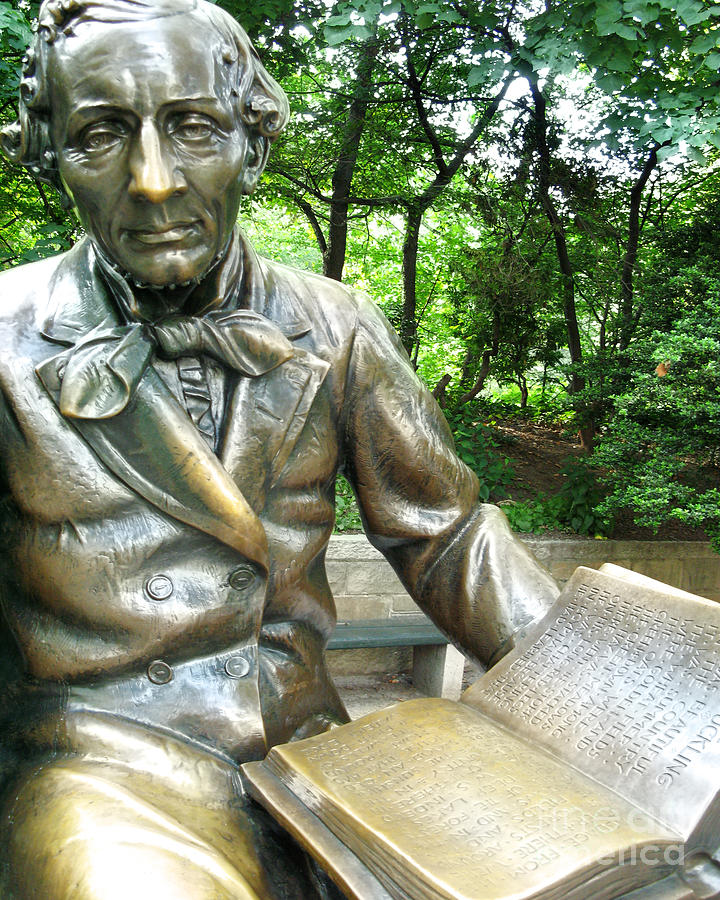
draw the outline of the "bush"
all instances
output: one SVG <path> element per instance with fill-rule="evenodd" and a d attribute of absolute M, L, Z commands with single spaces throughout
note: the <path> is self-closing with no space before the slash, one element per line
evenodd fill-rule
<path fill-rule="evenodd" d="M 350 484 L 343 476 L 338 476 L 336 483 L 335 509 L 336 513 L 335 528 L 335 533 L 362 531 L 363 527 L 358 506 Z"/>
<path fill-rule="evenodd" d="M 539 533 L 547 530 L 570 531 L 575 533 L 600 537 L 608 534 L 612 526 L 612 516 L 599 508 L 603 495 L 595 472 L 584 460 L 570 459 L 561 471 L 564 476 L 564 482 L 557 494 L 550 496 L 543 494 L 532 500 L 502 505 L 514 531 L 525 533 Z"/>
<path fill-rule="evenodd" d="M 513 480 L 514 474 L 507 458 L 501 455 L 497 441 L 493 438 L 491 429 L 471 418 L 472 414 L 470 410 L 463 408 L 447 415 L 448 421 L 453 431 L 457 454 L 464 463 L 476 473 L 480 483 L 479 497 L 482 501 L 497 500 L 507 496 L 507 490 Z"/>
<path fill-rule="evenodd" d="M 720 492 L 717 487 L 717 477 L 707 478 L 707 472 L 717 469 L 720 443 L 720 283 L 714 282 L 703 296 L 693 298 L 691 308 L 685 310 L 666 334 L 656 332 L 645 346 L 645 365 L 634 374 L 627 389 L 614 399 L 615 409 L 593 458 L 595 464 L 603 467 L 603 481 L 608 493 L 599 508 L 607 514 L 624 507 L 632 510 L 636 523 L 655 529 L 671 519 L 706 530 L 720 551 Z M 661 363 L 666 374 L 658 375 L 655 366 Z"/>

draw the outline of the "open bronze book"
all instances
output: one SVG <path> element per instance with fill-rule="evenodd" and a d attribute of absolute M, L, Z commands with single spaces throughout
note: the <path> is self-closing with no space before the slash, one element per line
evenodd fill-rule
<path fill-rule="evenodd" d="M 470 898 L 488 900 L 615 898 L 652 884 L 636 896 L 680 900 L 720 896 L 720 867 L 713 859 L 720 846 L 720 605 L 676 590 L 613 566 L 598 571 L 578 568 L 550 613 L 525 641 L 467 691 L 459 703 L 438 699 L 403 702 L 320 736 L 274 748 L 265 761 L 244 766 L 249 791 L 323 864 L 347 896 L 362 900 L 381 898 Z"/>

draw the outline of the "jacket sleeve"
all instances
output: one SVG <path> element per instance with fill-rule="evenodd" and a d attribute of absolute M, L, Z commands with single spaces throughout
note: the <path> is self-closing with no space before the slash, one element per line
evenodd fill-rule
<path fill-rule="evenodd" d="M 474 474 L 456 457 L 451 432 L 436 402 L 417 377 L 398 338 L 374 304 L 362 297 L 347 384 L 345 415 L 345 473 L 355 489 L 369 540 L 386 556 L 414 600 L 453 641 L 484 665 L 491 665 L 509 650 L 529 625 L 543 615 L 559 594 L 554 580 L 510 530 L 507 520 L 496 506 L 477 503 L 478 483 Z"/>

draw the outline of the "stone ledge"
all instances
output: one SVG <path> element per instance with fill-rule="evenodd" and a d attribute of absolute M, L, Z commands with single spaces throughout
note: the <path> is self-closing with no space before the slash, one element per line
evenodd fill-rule
<path fill-rule="evenodd" d="M 539 536 L 525 536 L 524 542 L 560 583 L 564 583 L 578 565 L 596 568 L 604 562 L 612 562 L 688 591 L 720 601 L 720 554 L 714 552 L 708 543 L 687 541 L 680 542 L 666 541 L 651 542 L 635 541 L 547 538 Z M 382 555 L 372 547 L 363 535 L 335 535 L 331 539 L 326 558 L 329 580 L 334 593 L 341 601 L 345 618 L 360 617 L 375 617 L 377 613 L 359 616 L 363 597 L 371 598 L 374 609 L 386 608 L 389 615 L 411 611 L 415 608 L 393 571 Z"/>

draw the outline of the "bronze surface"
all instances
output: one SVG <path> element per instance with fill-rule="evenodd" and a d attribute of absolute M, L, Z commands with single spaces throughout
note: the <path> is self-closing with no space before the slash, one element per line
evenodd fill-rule
<path fill-rule="evenodd" d="M 317 733 L 348 718 L 324 664 L 324 647 L 336 617 L 322 561 L 333 524 L 335 477 L 342 469 L 355 487 L 370 539 L 388 558 L 415 599 L 453 640 L 484 663 L 499 658 L 550 605 L 557 592 L 553 581 L 514 537 L 497 508 L 477 504 L 477 480 L 454 454 L 449 429 L 378 309 L 364 296 L 338 283 L 260 259 L 233 226 L 241 196 L 252 191 L 288 115 L 286 97 L 260 64 L 243 31 L 224 11 L 201 0 L 46 0 L 22 81 L 19 120 L 1 134 L 4 153 L 69 196 L 88 235 L 67 254 L 7 272 L 0 279 L 0 531 L 2 543 L 0 658 L 5 703 L 0 709 L 5 815 L 0 826 L 3 897 L 114 898 L 307 897 L 332 891 L 301 859 L 234 787 L 205 783 L 201 774 L 209 757 L 230 772 L 276 743 Z M 118 760 L 104 729 L 132 733 L 134 751 Z M 153 777 L 143 768 L 146 753 L 153 757 Z M 269 866 L 273 853 L 291 862 Z"/>

